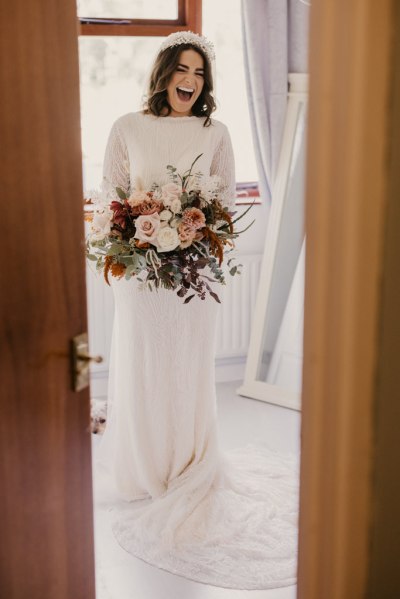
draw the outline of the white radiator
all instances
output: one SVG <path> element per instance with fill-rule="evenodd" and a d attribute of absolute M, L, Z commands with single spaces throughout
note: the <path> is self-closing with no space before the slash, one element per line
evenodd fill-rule
<path fill-rule="evenodd" d="M 237 262 L 243 264 L 240 275 L 226 276 L 227 284 L 224 290 L 224 298 L 220 313 L 221 317 L 218 324 L 217 339 L 217 359 L 222 358 L 241 357 L 246 356 L 250 337 L 251 317 L 254 309 L 259 278 L 262 255 L 243 255 L 238 257 Z"/>
<path fill-rule="evenodd" d="M 240 275 L 226 276 L 227 284 L 222 291 L 221 296 L 222 303 L 220 311 L 220 319 L 218 323 L 216 361 L 217 372 L 216 376 L 217 381 L 230 380 L 238 380 L 242 376 L 250 336 L 251 318 L 254 310 L 262 254 L 237 256 L 237 262 L 243 264 Z M 106 285 L 102 276 L 96 274 L 88 266 L 87 271 L 87 289 L 89 336 L 89 345 L 91 354 L 104 356 L 102 364 L 94 364 L 91 368 L 91 391 L 92 397 L 103 398 L 107 396 L 107 385 L 109 362 L 109 356 L 114 309 L 112 289 Z"/>

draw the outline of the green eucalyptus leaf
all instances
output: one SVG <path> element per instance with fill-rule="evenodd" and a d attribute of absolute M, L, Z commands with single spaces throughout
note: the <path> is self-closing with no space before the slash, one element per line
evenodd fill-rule
<path fill-rule="evenodd" d="M 221 302 L 218 296 L 215 292 L 209 291 L 210 294 L 215 300 L 216 301 L 221 304 Z"/>
<path fill-rule="evenodd" d="M 252 226 L 255 221 L 255 218 L 246 228 L 241 230 L 242 231 L 235 231 L 235 236 L 237 236 L 245 232 L 246 231 Z"/>
<path fill-rule="evenodd" d="M 121 247 L 117 244 L 112 244 L 110 248 L 108 249 L 107 254 L 109 256 L 113 256 L 119 254 L 121 251 Z"/>
<path fill-rule="evenodd" d="M 132 265 L 127 266 L 125 273 L 127 277 L 127 275 L 132 276 L 133 272 L 134 274 L 135 268 L 136 268 L 134 264 L 130 264 Z"/>
<path fill-rule="evenodd" d="M 116 187 L 116 191 L 119 198 L 123 200 L 127 199 L 128 196 L 127 195 L 125 191 L 119 187 Z"/>

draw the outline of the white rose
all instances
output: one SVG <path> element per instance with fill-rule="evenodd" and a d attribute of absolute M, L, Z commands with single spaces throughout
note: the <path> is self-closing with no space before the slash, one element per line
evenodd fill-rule
<path fill-rule="evenodd" d="M 165 206 L 168 207 L 171 205 L 172 201 L 179 198 L 182 192 L 181 187 L 174 183 L 169 183 L 162 186 L 161 198 Z"/>
<path fill-rule="evenodd" d="M 163 227 L 159 229 L 156 241 L 156 244 L 158 251 L 170 251 L 174 249 L 179 245 L 180 241 L 178 234 L 176 229 L 166 226 L 168 227 Z"/>
<path fill-rule="evenodd" d="M 161 221 L 168 221 L 173 215 L 171 211 L 169 210 L 162 210 L 159 215 Z"/>
<path fill-rule="evenodd" d="M 98 240 L 102 240 L 110 233 L 113 214 L 113 210 L 107 208 L 100 212 L 95 211 L 93 218 L 91 228 L 91 238 L 93 241 Z"/>
<path fill-rule="evenodd" d="M 175 217 L 171 220 L 170 225 L 172 227 L 177 228 L 180 223 L 182 219 Z"/>
<path fill-rule="evenodd" d="M 175 214 L 182 212 L 182 206 L 181 202 L 179 198 L 173 199 L 170 205 L 170 210 Z"/>

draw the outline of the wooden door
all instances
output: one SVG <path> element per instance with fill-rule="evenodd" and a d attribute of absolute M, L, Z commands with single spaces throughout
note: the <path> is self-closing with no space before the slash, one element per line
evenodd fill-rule
<path fill-rule="evenodd" d="M 307 255 L 306 262 L 304 368 L 302 407 L 298 599 L 390 599 L 400 597 L 400 487 L 398 483 L 400 466 L 399 404 L 400 300 L 399 268 L 400 256 L 400 3 L 393 0 L 351 2 L 340 0 L 320 2 L 312 0 L 310 36 L 310 81 L 306 202 Z"/>
<path fill-rule="evenodd" d="M 83 222 L 76 0 L 14 0 L 0 3 L 0 136 L 1 248 L 1 325 L 0 511 L 1 525 L 0 562 L 0 596 L 9 599 L 72 599 L 94 598 L 93 530 L 88 388 L 78 393 L 71 390 L 69 346 L 71 337 L 87 330 Z"/>

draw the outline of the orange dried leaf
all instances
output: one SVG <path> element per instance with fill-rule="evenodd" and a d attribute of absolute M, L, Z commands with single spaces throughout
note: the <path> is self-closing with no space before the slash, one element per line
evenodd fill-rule
<path fill-rule="evenodd" d="M 137 239 L 136 241 L 135 239 L 135 246 L 142 249 L 145 249 L 150 247 L 150 243 L 141 241 Z"/>
<path fill-rule="evenodd" d="M 110 287 L 110 283 L 108 278 L 108 274 L 112 264 L 112 257 L 110 256 L 106 256 L 104 266 L 104 277 L 106 282 Z"/>
<path fill-rule="evenodd" d="M 113 262 L 111 265 L 111 275 L 117 278 L 121 278 L 126 270 L 126 266 L 125 265 L 118 262 Z"/>

